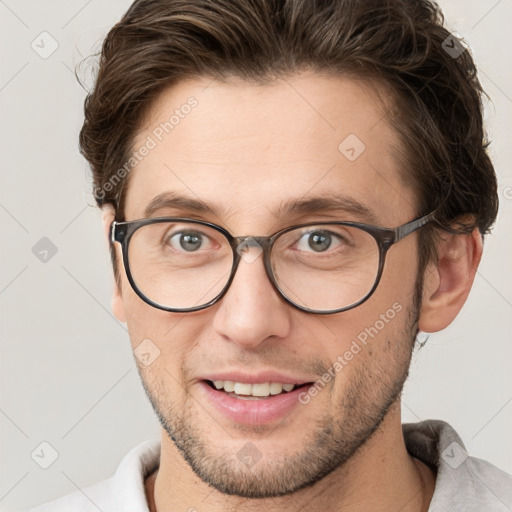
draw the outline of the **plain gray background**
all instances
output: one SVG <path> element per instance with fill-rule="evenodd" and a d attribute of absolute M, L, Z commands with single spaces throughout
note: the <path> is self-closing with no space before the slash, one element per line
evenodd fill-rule
<path fill-rule="evenodd" d="M 87 165 L 77 151 L 77 138 L 82 120 L 83 91 L 74 78 L 73 68 L 85 56 L 90 54 L 131 3 L 127 0 L 71 0 L 41 1 L 0 0 L 0 81 L 1 159 L 0 208 L 1 236 L 0 293 L 1 322 L 1 360 L 0 430 L 1 434 L 0 510 L 5 511 L 21 510 L 91 484 L 112 474 L 124 454 L 140 441 L 160 435 L 157 422 L 140 386 L 125 326 L 113 318 L 110 311 L 111 272 L 98 209 L 94 208 Z M 492 101 L 485 108 L 492 155 L 498 173 L 501 210 L 494 232 L 486 241 L 483 260 L 470 297 L 458 319 L 446 331 L 431 336 L 425 348 L 415 355 L 403 399 L 404 422 L 438 417 L 449 422 L 460 432 L 469 454 L 489 460 L 508 472 L 512 472 L 512 270 L 512 178 L 511 167 L 512 73 L 508 51 L 512 45 L 512 0 L 505 0 L 442 1 L 449 28 L 463 36 L 474 54 L 483 84 Z M 49 461 L 53 450 L 41 442 L 50 443 L 59 457 L 45 470 L 39 464 Z M 40 260 L 44 249 L 48 251 L 45 262 Z M 59 47 L 48 56 L 55 43 Z"/>

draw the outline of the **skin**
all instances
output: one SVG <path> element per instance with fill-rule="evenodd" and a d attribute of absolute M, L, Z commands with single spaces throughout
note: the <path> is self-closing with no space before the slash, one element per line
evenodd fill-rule
<path fill-rule="evenodd" d="M 435 484 L 435 472 L 407 453 L 401 429 L 400 394 L 408 370 L 416 328 L 432 333 L 449 326 L 463 305 L 471 287 L 482 252 L 482 239 L 476 230 L 472 235 L 443 235 L 439 245 L 439 261 L 426 269 L 420 311 L 415 313 L 413 300 L 417 278 L 417 233 L 412 234 L 390 249 L 381 283 L 370 299 L 357 308 L 338 314 L 322 316 L 303 313 L 283 301 L 268 281 L 260 257 L 250 264 L 242 261 L 229 291 L 218 303 L 204 310 L 187 314 L 163 312 L 144 303 L 129 287 L 123 265 L 119 265 L 120 283 L 114 287 L 112 307 L 117 319 L 127 323 L 133 349 L 149 337 L 161 353 L 148 367 L 138 363 L 142 381 L 162 424 L 161 467 L 145 479 L 149 510 L 269 511 L 324 510 L 363 511 L 427 511 Z M 160 93 L 134 141 L 138 148 L 155 127 L 193 95 L 199 104 L 132 170 L 126 192 L 125 220 L 140 219 L 147 204 L 162 191 L 176 191 L 226 210 L 218 214 L 194 215 L 227 228 L 234 235 L 266 235 L 293 224 L 310 221 L 363 220 L 352 213 L 328 212 L 277 218 L 271 212 L 285 199 L 328 195 L 338 190 L 373 209 L 381 226 L 394 227 L 416 218 L 416 194 L 406 183 L 394 150 L 400 143 L 384 117 L 390 102 L 383 89 L 344 78 L 325 77 L 306 72 L 265 86 L 252 85 L 233 79 L 226 83 L 203 79 L 184 81 Z M 365 327 L 371 326 L 396 302 L 404 308 L 345 366 L 309 404 L 295 408 L 286 419 L 271 425 L 242 426 L 223 416 L 199 394 L 198 378 L 208 372 L 237 369 L 251 373 L 269 368 L 315 381 L 322 377 L 319 368 L 329 368 Z M 365 142 L 366 150 L 352 163 L 338 151 L 338 145 L 351 132 Z M 257 447 L 262 457 L 252 468 L 240 463 L 236 453 L 249 441 Z M 154 214 L 191 216 L 186 210 L 166 209 Z M 112 208 L 104 207 L 105 231 L 113 220 Z"/>

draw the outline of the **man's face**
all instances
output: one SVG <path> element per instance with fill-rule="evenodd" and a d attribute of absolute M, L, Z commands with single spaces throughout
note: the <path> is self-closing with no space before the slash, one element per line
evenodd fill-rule
<path fill-rule="evenodd" d="M 228 292 L 216 305 L 193 313 L 171 313 L 156 309 L 142 301 L 131 289 L 122 266 L 120 296 L 114 301 L 117 316 L 126 318 L 134 350 L 148 338 L 161 353 L 150 365 L 137 362 L 144 385 L 162 424 L 194 471 L 205 481 L 225 493 L 251 497 L 275 496 L 289 493 L 314 482 L 346 462 L 371 435 L 397 400 L 407 374 L 415 326 L 414 298 L 417 275 L 417 233 L 390 248 L 380 286 L 367 302 L 349 311 L 325 316 L 305 313 L 292 307 L 279 296 L 266 276 L 262 258 L 242 260 Z M 146 207 L 157 196 L 168 191 L 212 205 L 220 214 L 203 214 L 176 207 L 160 207 L 152 216 L 182 216 L 205 220 L 223 226 L 234 235 L 268 235 L 293 224 L 339 220 L 365 222 L 393 228 L 416 217 L 414 193 L 401 179 L 398 163 L 393 156 L 398 140 L 387 122 L 385 101 L 367 86 L 347 79 L 302 75 L 261 87 L 237 81 L 227 83 L 205 80 L 183 82 L 160 94 L 133 145 L 137 150 L 151 138 L 158 143 L 131 173 L 126 199 L 125 220 L 143 219 Z M 207 376 L 236 373 L 235 382 L 321 382 L 316 393 L 308 393 L 309 385 L 294 392 L 296 399 L 287 401 L 278 395 L 253 400 L 232 397 L 207 385 Z M 305 212 L 276 217 L 277 208 L 290 200 L 342 196 L 365 206 L 375 214 L 372 220 L 348 209 Z M 167 134 L 155 129 L 193 96 L 198 100 Z M 271 379 L 264 371 L 282 374 Z"/>

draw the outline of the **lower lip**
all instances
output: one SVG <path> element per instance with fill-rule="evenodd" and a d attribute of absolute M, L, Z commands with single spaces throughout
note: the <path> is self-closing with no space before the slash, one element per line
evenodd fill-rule
<path fill-rule="evenodd" d="M 291 412 L 293 408 L 300 404 L 299 399 L 299 395 L 307 390 L 307 386 L 302 386 L 290 392 L 285 392 L 278 395 L 271 395 L 267 398 L 257 399 L 239 399 L 229 395 L 223 391 L 213 389 L 205 380 L 198 383 L 202 391 L 218 410 L 233 421 L 244 424 L 258 425 L 272 423 L 281 420 Z"/>

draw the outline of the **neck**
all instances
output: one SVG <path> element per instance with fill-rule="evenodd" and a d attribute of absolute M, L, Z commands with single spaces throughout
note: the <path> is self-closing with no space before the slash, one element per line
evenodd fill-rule
<path fill-rule="evenodd" d="M 408 454 L 402 433 L 399 402 L 390 410 L 377 431 L 356 453 L 349 461 L 313 485 L 288 496 L 265 499 L 247 499 L 222 494 L 205 483 L 193 472 L 164 430 L 162 434 L 161 463 L 158 470 L 147 478 L 145 486 L 150 512 L 169 512 L 175 510 L 199 510 L 206 509 L 212 512 L 239 511 L 283 512 L 297 510 L 298 505 L 305 506 L 310 512 L 318 512 L 328 510 L 350 512 L 399 510 L 403 512 L 427 512 L 435 484 L 435 476 L 431 469 Z"/>

